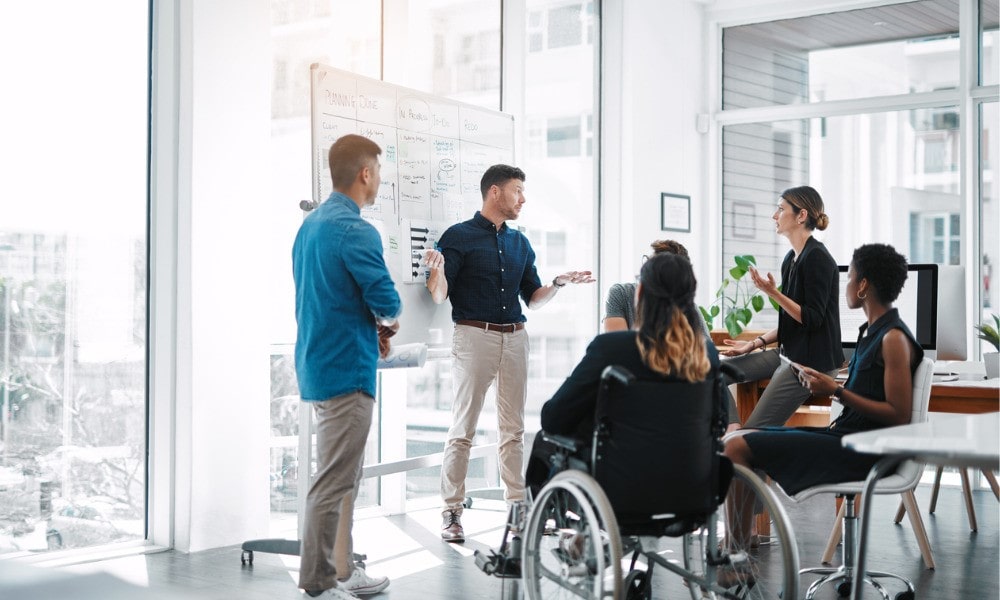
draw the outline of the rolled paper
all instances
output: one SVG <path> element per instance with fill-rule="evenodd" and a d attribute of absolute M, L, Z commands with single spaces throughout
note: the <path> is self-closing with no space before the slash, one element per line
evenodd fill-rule
<path fill-rule="evenodd" d="M 427 355 L 427 345 L 423 343 L 411 343 L 391 347 L 389 354 L 385 358 L 380 357 L 377 364 L 378 369 L 420 367 L 424 365 Z"/>

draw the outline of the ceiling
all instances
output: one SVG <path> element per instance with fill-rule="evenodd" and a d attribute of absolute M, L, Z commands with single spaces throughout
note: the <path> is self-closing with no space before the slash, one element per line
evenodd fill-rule
<path fill-rule="evenodd" d="M 902 40 L 952 36 L 958 33 L 959 0 L 924 0 L 905 3 L 727 28 L 726 33 L 779 45 L 791 49 L 808 51 Z M 998 21 L 998 0 L 981 0 L 984 29 L 996 29 Z"/>

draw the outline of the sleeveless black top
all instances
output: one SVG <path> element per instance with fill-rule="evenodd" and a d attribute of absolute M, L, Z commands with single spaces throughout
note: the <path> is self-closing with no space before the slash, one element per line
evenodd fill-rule
<path fill-rule="evenodd" d="M 908 338 L 916 351 L 917 358 L 911 367 L 911 377 L 923 356 L 923 350 L 908 327 L 899 316 L 898 310 L 894 308 L 887 312 L 870 326 L 866 323 L 860 327 L 856 350 L 849 364 L 849 373 L 845 388 L 868 399 L 878 401 L 886 401 L 884 383 L 885 368 L 881 353 L 881 343 L 884 336 L 893 329 L 900 329 Z M 863 431 L 884 427 L 884 425 L 874 421 L 849 407 L 845 407 L 840 416 L 830 425 L 830 429 L 840 432 Z"/>

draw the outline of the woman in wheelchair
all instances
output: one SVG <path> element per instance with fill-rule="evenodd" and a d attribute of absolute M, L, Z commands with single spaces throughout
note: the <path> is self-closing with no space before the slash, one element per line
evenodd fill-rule
<path fill-rule="evenodd" d="M 655 255 L 643 264 L 636 283 L 636 329 L 599 334 L 589 345 L 583 358 L 553 396 L 541 407 L 542 432 L 575 439 L 578 445 L 574 455 L 589 464 L 590 444 L 595 422 L 595 412 L 602 375 L 609 366 L 624 367 L 638 382 L 691 384 L 691 392 L 700 393 L 702 384 L 718 373 L 719 359 L 715 346 L 705 336 L 694 300 L 696 281 L 690 262 L 684 256 L 664 253 Z M 553 449 L 540 434 L 536 439 L 526 476 L 528 486 L 535 494 L 553 474 L 545 458 Z"/>
<path fill-rule="evenodd" d="M 728 424 L 728 405 L 717 350 L 702 330 L 700 316 L 693 302 L 697 283 L 689 260 L 674 254 L 655 255 L 642 266 L 636 289 L 636 329 L 599 334 L 588 346 L 585 356 L 541 411 L 542 430 L 536 438 L 525 475 L 532 503 L 525 524 L 511 527 L 523 534 L 523 559 L 519 567 L 528 598 L 602 598 L 649 599 L 653 592 L 653 566 L 680 575 L 686 590 L 678 579 L 655 586 L 658 593 L 690 593 L 691 598 L 787 598 L 796 596 L 798 556 L 786 515 L 771 491 L 750 470 L 736 470 L 722 454 L 721 438 Z M 768 551 L 769 574 L 755 568 L 748 553 L 719 544 L 727 525 L 720 509 L 731 479 L 743 481 L 774 516 L 778 542 Z M 631 552 L 631 566 L 623 577 L 622 555 Z M 668 560 L 664 544 L 675 546 Z"/>
<path fill-rule="evenodd" d="M 802 385 L 815 395 L 831 396 L 845 407 L 839 417 L 826 428 L 787 428 L 779 427 L 741 430 L 726 440 L 725 453 L 734 463 L 766 472 L 790 495 L 819 484 L 863 480 L 879 456 L 857 453 L 842 446 L 841 439 L 845 434 L 909 423 L 911 416 L 912 388 L 913 375 L 923 356 L 923 350 L 892 304 L 899 295 L 907 276 L 907 261 L 892 246 L 881 244 L 868 244 L 857 248 L 850 263 L 846 296 L 847 305 L 853 309 L 862 308 L 868 321 L 860 328 L 857 349 L 850 362 L 847 381 L 843 386 L 824 373 L 792 363 Z M 749 520 L 740 526 L 740 535 L 749 535 Z"/>

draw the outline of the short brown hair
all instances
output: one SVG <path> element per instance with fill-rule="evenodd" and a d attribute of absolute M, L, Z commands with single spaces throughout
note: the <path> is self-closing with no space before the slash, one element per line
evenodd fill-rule
<path fill-rule="evenodd" d="M 489 167 L 482 177 L 480 186 L 482 198 L 485 200 L 489 189 L 494 185 L 501 187 L 511 180 L 516 179 L 524 182 L 526 178 L 524 171 L 519 168 L 503 164 L 497 164 Z"/>
<path fill-rule="evenodd" d="M 330 172 L 334 189 L 340 191 L 348 189 L 352 184 L 361 170 L 365 167 L 371 166 L 373 162 L 377 161 L 381 151 L 380 147 L 372 140 L 356 134 L 348 134 L 337 139 L 331 147 L 328 154 Z"/>
<path fill-rule="evenodd" d="M 674 254 L 689 258 L 689 254 L 686 248 L 679 242 L 672 240 L 657 240 L 649 244 L 655 254 L 667 253 Z"/>

